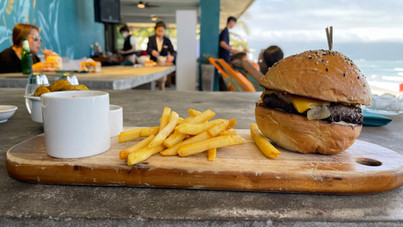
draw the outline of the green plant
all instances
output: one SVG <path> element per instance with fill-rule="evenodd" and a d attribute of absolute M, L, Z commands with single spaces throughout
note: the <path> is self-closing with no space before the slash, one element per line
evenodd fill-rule
<path fill-rule="evenodd" d="M 248 42 L 239 34 L 233 32 L 229 32 L 231 33 L 230 38 L 231 45 L 236 49 L 241 51 L 249 49 L 248 48 Z M 238 20 L 237 22 L 237 26 L 241 26 L 244 32 L 248 35 L 249 33 L 249 28 L 245 22 Z"/>

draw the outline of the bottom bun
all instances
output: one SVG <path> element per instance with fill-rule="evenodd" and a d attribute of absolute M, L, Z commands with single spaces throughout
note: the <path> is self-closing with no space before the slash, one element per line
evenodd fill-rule
<path fill-rule="evenodd" d="M 276 144 L 286 149 L 303 153 L 337 154 L 345 150 L 352 145 L 361 132 L 362 125 L 352 126 L 326 123 L 326 122 L 318 120 L 309 120 L 303 116 L 291 114 L 257 105 L 256 104 L 255 113 L 256 122 L 262 134 L 271 140 Z"/>

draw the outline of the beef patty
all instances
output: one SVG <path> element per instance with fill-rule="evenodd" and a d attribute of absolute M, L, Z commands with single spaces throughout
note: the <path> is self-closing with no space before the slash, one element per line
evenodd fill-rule
<path fill-rule="evenodd" d="M 320 120 L 330 123 L 343 121 L 348 123 L 357 124 L 362 124 L 363 120 L 362 109 L 354 105 L 346 105 L 341 103 L 331 102 L 328 108 L 330 112 L 330 116 Z M 264 102 L 259 105 L 263 105 L 266 107 L 279 110 L 288 113 L 301 115 L 307 117 L 307 111 L 300 113 L 296 110 L 293 104 L 283 96 L 279 96 L 275 94 L 265 94 L 262 101 Z"/>

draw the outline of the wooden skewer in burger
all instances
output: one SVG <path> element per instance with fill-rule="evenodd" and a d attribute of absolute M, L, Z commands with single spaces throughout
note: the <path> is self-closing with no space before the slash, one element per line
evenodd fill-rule
<path fill-rule="evenodd" d="M 363 122 L 363 118 L 361 105 L 369 105 L 371 101 L 371 91 L 365 77 L 354 63 L 349 58 L 338 52 L 330 50 L 311 50 L 282 59 L 268 70 L 267 74 L 260 80 L 260 84 L 265 88 L 260 100 L 256 103 L 255 114 L 256 122 L 261 132 L 273 142 L 286 149 L 303 153 L 337 154 L 345 150 L 352 145 L 361 132 Z M 333 39 L 328 34 L 328 43 Z M 329 43 L 329 49 L 333 45 Z"/>

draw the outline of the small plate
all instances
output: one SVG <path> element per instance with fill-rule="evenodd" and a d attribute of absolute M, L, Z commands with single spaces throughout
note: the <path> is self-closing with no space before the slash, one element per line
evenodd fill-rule
<path fill-rule="evenodd" d="M 391 110 L 377 109 L 366 106 L 363 106 L 363 110 L 365 110 L 371 113 L 384 115 L 391 116 L 403 114 L 403 111 L 393 111 Z"/>
<path fill-rule="evenodd" d="M 18 107 L 11 105 L 0 105 L 0 123 L 3 123 L 7 121 L 15 112 L 18 108 Z"/>

